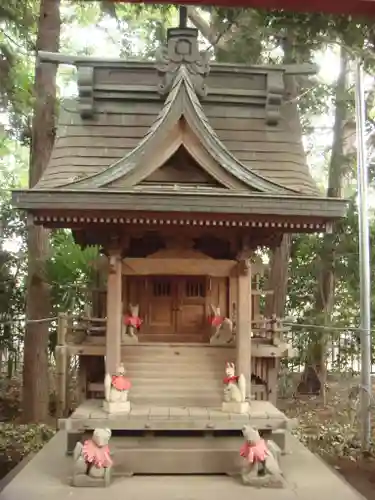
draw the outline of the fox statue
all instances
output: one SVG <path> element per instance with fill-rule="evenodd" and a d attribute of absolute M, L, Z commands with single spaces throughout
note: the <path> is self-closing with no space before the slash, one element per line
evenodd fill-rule
<path fill-rule="evenodd" d="M 243 374 L 241 374 L 238 376 L 235 375 L 235 367 L 234 363 L 227 362 L 225 369 L 226 376 L 223 381 L 225 386 L 224 387 L 224 402 L 235 402 L 240 403 L 245 402 L 246 398 L 246 380 Z"/>

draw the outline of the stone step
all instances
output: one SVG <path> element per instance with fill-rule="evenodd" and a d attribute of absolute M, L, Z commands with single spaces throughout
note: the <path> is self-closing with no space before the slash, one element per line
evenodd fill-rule
<path fill-rule="evenodd" d="M 182 363 L 207 364 L 211 364 L 213 363 L 222 365 L 226 363 L 229 359 L 230 362 L 235 357 L 230 355 L 226 356 L 209 357 L 189 356 L 177 355 L 155 356 L 141 356 L 122 356 L 123 362 L 128 364 L 133 363 L 141 362 L 154 363 Z"/>
<path fill-rule="evenodd" d="M 171 349 L 167 348 L 154 350 L 156 349 L 150 348 L 139 347 L 134 349 L 125 349 L 123 353 L 123 357 L 128 360 L 141 358 L 146 359 L 152 358 L 152 359 L 175 358 L 184 358 L 196 360 L 197 359 L 224 359 L 235 356 L 235 349 L 222 349 L 218 350 L 207 348 L 202 348 L 193 350 L 189 349 Z"/>
<path fill-rule="evenodd" d="M 147 371 L 151 373 L 157 373 L 159 368 L 164 373 L 174 373 L 178 370 L 185 374 L 192 373 L 206 374 L 213 373 L 224 376 L 225 370 L 225 365 L 221 363 L 216 365 L 214 363 L 210 364 L 178 363 L 156 363 L 139 361 L 129 364 L 124 363 L 128 373 L 133 373 L 143 371 Z"/>
<path fill-rule="evenodd" d="M 223 394 L 223 378 L 225 374 L 225 364 L 227 360 L 232 360 L 235 354 L 235 349 L 228 347 L 188 346 L 154 345 L 150 346 L 138 345 L 133 345 L 126 348 L 122 359 L 127 370 L 127 375 L 132 381 L 132 388 L 130 392 L 130 400 L 135 404 L 144 404 L 188 406 L 221 406 Z M 91 390 L 95 392 L 103 392 L 103 384 L 91 384 Z"/>
<path fill-rule="evenodd" d="M 171 407 L 200 407 L 221 408 L 222 401 L 222 397 L 213 395 L 209 397 L 199 394 L 193 396 L 189 396 L 185 394 L 179 395 L 155 394 L 147 394 L 143 395 L 133 394 L 130 397 L 131 403 L 138 405 L 170 406 Z"/>
<path fill-rule="evenodd" d="M 133 387 L 130 391 L 130 398 L 137 394 L 144 394 L 157 395 L 161 396 L 166 393 L 171 396 L 176 395 L 176 396 L 183 395 L 187 397 L 197 394 L 208 397 L 212 394 L 218 394 L 222 395 L 223 392 L 220 387 L 211 387 L 207 386 L 197 387 L 185 386 L 183 387 L 170 385 L 169 387 L 155 387 L 149 386 Z"/>
<path fill-rule="evenodd" d="M 115 468 L 114 472 L 120 475 L 129 472 L 141 474 L 147 473 L 160 474 L 172 473 L 187 474 L 213 474 L 232 473 L 239 470 L 241 462 L 239 451 L 243 441 L 239 433 L 239 437 L 213 437 L 209 435 L 200 437 L 189 436 L 183 437 L 154 436 L 139 438 L 129 437 L 113 437 L 110 442 L 111 453 L 113 453 Z"/>
<path fill-rule="evenodd" d="M 166 391 L 179 392 L 193 391 L 206 392 L 204 393 L 223 391 L 223 385 L 221 380 L 210 380 L 177 378 L 172 380 L 167 378 L 152 379 L 151 376 L 147 378 L 138 378 L 134 376 L 131 377 L 132 385 L 131 393 L 134 394 L 139 392 L 150 391 L 154 392 L 157 391 L 158 393 Z M 93 383 L 89 385 L 91 391 L 104 391 L 104 383 Z"/>
<path fill-rule="evenodd" d="M 147 395 L 160 397 L 164 395 L 189 397 L 198 394 L 207 397 L 219 395 L 222 397 L 223 389 L 221 386 L 205 385 L 201 387 L 197 386 L 188 386 L 190 385 L 180 386 L 166 383 L 159 385 L 141 384 L 134 382 L 130 391 L 130 399 L 132 400 L 137 395 L 147 396 Z M 98 392 L 104 392 L 104 384 L 90 384 L 90 390 Z"/>
<path fill-rule="evenodd" d="M 171 372 L 167 371 L 157 372 L 149 369 L 137 368 L 127 370 L 127 375 L 131 378 L 135 377 L 140 380 L 163 380 L 167 378 L 171 378 L 178 383 L 181 380 L 187 380 L 200 384 L 204 380 L 205 382 L 218 381 L 221 383 L 225 375 L 222 370 L 207 370 L 198 372 L 195 370 L 178 370 Z"/>
<path fill-rule="evenodd" d="M 217 353 L 222 353 L 226 352 L 235 351 L 235 346 L 210 346 L 201 344 L 192 346 L 188 344 L 163 344 L 161 343 L 149 345 L 141 343 L 137 344 L 124 345 L 125 353 L 131 353 L 146 352 L 160 353 L 164 354 L 170 352 L 175 352 L 194 353 L 213 355 Z"/>
<path fill-rule="evenodd" d="M 170 436 L 148 435 L 138 437 L 130 436 L 119 436 L 113 435 L 110 440 L 111 452 L 114 456 L 119 452 L 123 450 L 140 449 L 148 450 L 169 449 L 223 449 L 221 448 L 231 449 L 239 452 L 239 450 L 244 441 L 241 431 L 238 431 L 238 436 L 213 436 L 210 432 L 205 435 L 197 436 L 190 435 L 189 437 Z M 205 440 L 202 442 L 202 437 Z"/>
<path fill-rule="evenodd" d="M 138 378 L 174 379 L 203 380 L 208 379 L 222 381 L 225 376 L 225 371 L 221 370 L 216 367 L 205 367 L 205 369 L 201 369 L 200 367 L 174 365 L 172 370 L 170 364 L 167 368 L 160 365 L 149 365 L 139 364 L 141 365 L 128 367 L 126 373 L 131 378 L 137 377 Z"/>

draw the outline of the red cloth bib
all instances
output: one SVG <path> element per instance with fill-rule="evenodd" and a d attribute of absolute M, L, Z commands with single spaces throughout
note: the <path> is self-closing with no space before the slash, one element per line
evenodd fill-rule
<path fill-rule="evenodd" d="M 262 439 L 257 443 L 251 445 L 247 442 L 243 444 L 240 450 L 240 456 L 248 460 L 249 463 L 264 462 L 268 454 L 268 450 L 264 440 Z"/>
<path fill-rule="evenodd" d="M 116 375 L 112 376 L 112 386 L 119 391 L 126 391 L 130 389 L 131 387 L 131 381 L 127 377 L 120 375 Z"/>
<path fill-rule="evenodd" d="M 137 329 L 139 329 L 142 323 L 142 319 L 136 316 L 130 316 L 128 315 L 124 317 L 124 324 L 128 326 L 132 326 L 136 328 Z"/>
<path fill-rule="evenodd" d="M 107 468 L 111 466 L 113 462 L 110 456 L 110 451 L 108 445 L 102 447 L 98 447 L 91 439 L 85 441 L 83 447 L 83 455 L 84 459 L 87 464 L 91 464 L 98 468 Z"/>
<path fill-rule="evenodd" d="M 220 326 L 222 325 L 225 319 L 224 317 L 218 316 L 212 316 L 214 317 L 210 317 L 210 321 L 211 325 L 215 327 Z"/>

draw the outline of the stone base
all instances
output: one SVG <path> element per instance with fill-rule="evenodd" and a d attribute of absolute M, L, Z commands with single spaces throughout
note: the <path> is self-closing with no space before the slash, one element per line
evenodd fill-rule
<path fill-rule="evenodd" d="M 220 336 L 214 336 L 210 338 L 210 345 L 228 345 L 233 343 L 234 342 L 234 338 L 231 334 L 231 336 L 222 336 L 218 335 Z"/>
<path fill-rule="evenodd" d="M 248 413 L 250 408 L 250 406 L 248 402 L 235 402 L 231 401 L 233 402 L 223 402 L 222 405 L 222 411 L 226 413 L 232 413 L 241 414 Z"/>
<path fill-rule="evenodd" d="M 77 487 L 100 487 L 98 488 L 108 487 L 111 483 L 111 469 L 106 469 L 105 473 L 103 478 L 94 478 L 88 475 L 84 474 L 74 474 L 71 482 L 72 486 Z"/>
<path fill-rule="evenodd" d="M 131 406 L 130 405 L 130 401 L 122 402 L 112 402 L 104 401 L 103 404 L 103 408 L 105 412 L 112 414 L 125 413 L 129 413 L 130 411 Z"/>
<path fill-rule="evenodd" d="M 124 345 L 131 345 L 138 344 L 139 341 L 137 336 L 131 336 L 127 334 L 123 334 L 122 337 L 121 343 Z"/>
<path fill-rule="evenodd" d="M 252 476 L 248 474 L 245 473 L 241 474 L 242 482 L 244 485 L 257 488 L 270 488 L 279 489 L 285 487 L 285 482 L 282 477 L 278 476 L 267 475 L 261 476 Z"/>

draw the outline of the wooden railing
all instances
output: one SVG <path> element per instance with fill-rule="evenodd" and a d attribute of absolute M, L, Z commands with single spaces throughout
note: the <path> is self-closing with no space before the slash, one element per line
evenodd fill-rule
<path fill-rule="evenodd" d="M 271 318 L 267 318 L 260 316 L 253 320 L 251 324 L 252 328 L 252 339 L 262 340 L 271 343 L 271 345 L 278 346 L 284 341 L 284 333 L 289 331 L 289 328 L 283 327 L 283 319 L 275 317 L 277 316 L 272 314 Z"/>
<path fill-rule="evenodd" d="M 59 322 L 58 333 L 59 345 L 104 344 L 106 329 L 106 318 L 101 318 L 82 316 L 73 318 L 61 313 Z M 283 318 L 279 318 L 272 314 L 271 318 L 266 318 L 262 316 L 256 317 L 251 323 L 251 330 L 252 338 L 256 341 L 260 341 L 275 346 L 279 346 L 284 340 L 285 334 L 290 329 L 283 326 Z"/>
<path fill-rule="evenodd" d="M 91 338 L 94 342 L 96 339 L 104 339 L 106 332 L 106 318 L 100 318 L 84 316 L 78 316 L 80 317 L 71 318 L 68 324 L 67 334 L 66 338 L 66 342 L 70 344 L 81 344 L 86 342 L 90 342 Z"/>

